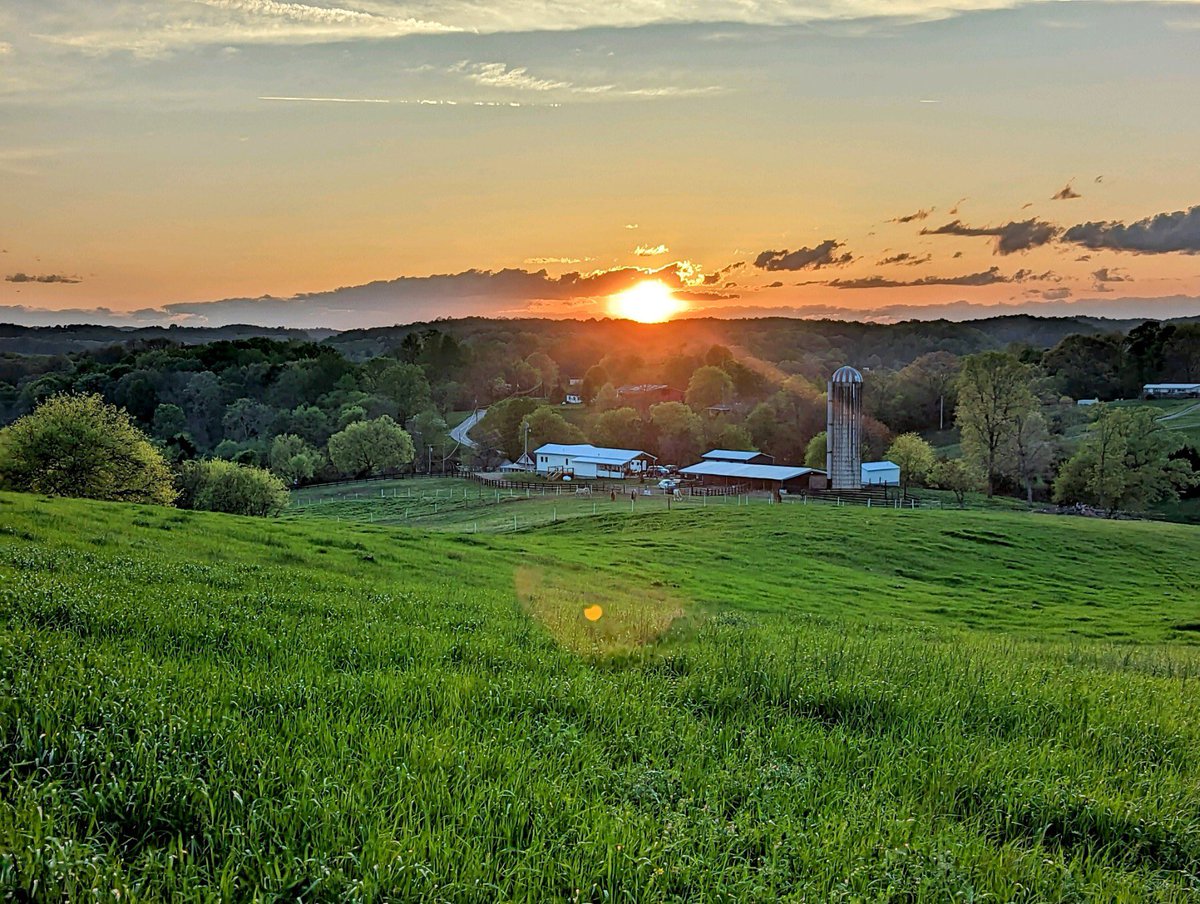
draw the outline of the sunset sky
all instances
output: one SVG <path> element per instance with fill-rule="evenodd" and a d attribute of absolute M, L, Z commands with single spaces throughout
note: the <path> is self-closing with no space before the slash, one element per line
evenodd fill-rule
<path fill-rule="evenodd" d="M 0 321 L 369 326 L 468 314 L 604 316 L 609 296 L 657 274 L 694 313 L 862 317 L 978 316 L 999 310 L 1157 316 L 1200 314 L 1200 3 L 1003 2 L 999 0 L 720 0 L 584 3 L 222 0 L 7 0 L 0 16 Z"/>

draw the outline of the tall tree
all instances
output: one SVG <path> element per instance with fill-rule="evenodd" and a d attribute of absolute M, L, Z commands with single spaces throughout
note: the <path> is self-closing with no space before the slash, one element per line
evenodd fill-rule
<path fill-rule="evenodd" d="M 396 363 L 383 370 L 376 378 L 376 391 L 394 403 L 397 414 L 396 419 L 399 423 L 404 423 L 411 417 L 431 404 L 430 386 L 422 368 L 416 364 Z"/>
<path fill-rule="evenodd" d="M 1170 457 L 1182 444 L 1178 437 L 1156 420 L 1154 410 L 1148 407 L 1118 408 L 1104 406 L 1073 457 L 1066 462 L 1054 484 L 1055 502 L 1081 502 L 1096 505 L 1111 517 L 1119 510 L 1136 510 L 1159 501 L 1177 499 L 1180 490 L 1198 482 L 1187 459 Z"/>
<path fill-rule="evenodd" d="M 328 444 L 329 456 L 335 468 L 342 473 L 354 476 L 371 476 L 386 471 L 396 470 L 412 462 L 415 456 L 415 449 L 409 434 L 390 417 L 385 415 L 373 420 L 352 423 L 343 430 L 330 437 Z"/>
<path fill-rule="evenodd" d="M 696 412 L 727 402 L 732 394 L 733 382 L 727 373 L 718 366 L 706 365 L 697 369 L 690 378 L 685 395 L 686 402 Z"/>
<path fill-rule="evenodd" d="M 301 437 L 293 434 L 279 434 L 273 439 L 269 455 L 270 468 L 291 486 L 312 478 L 322 464 L 322 455 Z"/>
<path fill-rule="evenodd" d="M 703 439 L 703 424 L 699 416 L 686 405 L 679 402 L 665 402 L 651 406 L 649 410 L 650 419 L 658 435 L 660 459 L 677 464 L 689 463 L 698 457 Z"/>
<path fill-rule="evenodd" d="M 959 398 L 956 419 L 961 430 L 963 450 L 969 461 L 984 471 L 988 498 L 993 497 L 996 479 L 1001 475 L 1000 459 L 1003 446 L 1010 440 L 1019 418 L 1028 414 L 1037 405 L 1032 391 L 1030 369 L 1011 354 L 1000 352 L 986 352 L 965 358 L 958 380 Z"/>
<path fill-rule="evenodd" d="M 1013 428 L 1002 450 L 1002 466 L 1006 472 L 1018 480 L 1025 490 L 1028 505 L 1033 506 L 1033 483 L 1048 473 L 1052 462 L 1054 451 L 1047 425 L 1040 411 L 1033 409 L 1018 414 Z"/>
<path fill-rule="evenodd" d="M 529 435 L 529 447 L 531 455 L 533 450 L 547 443 L 578 444 L 586 442 L 583 432 L 576 426 L 568 422 L 552 407 L 542 406 L 525 416 L 521 425 L 522 432 L 528 427 Z"/>
<path fill-rule="evenodd" d="M 915 433 L 906 433 L 896 437 L 886 451 L 886 458 L 900 467 L 901 491 L 905 496 L 911 484 L 924 484 L 935 467 L 936 458 L 932 445 Z"/>

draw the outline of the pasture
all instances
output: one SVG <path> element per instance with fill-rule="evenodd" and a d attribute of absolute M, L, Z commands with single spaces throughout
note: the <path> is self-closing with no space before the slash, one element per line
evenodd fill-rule
<path fill-rule="evenodd" d="M 1200 535 L 1191 527 L 998 513 L 753 505 L 598 514 L 501 534 L 378 525 L 321 516 L 321 504 L 281 522 L 0 493 L 0 888 L 32 898 L 373 900 L 784 901 L 1187 901 L 1200 897 L 1200 728 L 1194 703 L 1200 664 Z"/>

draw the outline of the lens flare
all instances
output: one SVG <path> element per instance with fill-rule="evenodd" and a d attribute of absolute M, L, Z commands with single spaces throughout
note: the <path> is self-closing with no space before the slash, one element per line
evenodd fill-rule
<path fill-rule="evenodd" d="M 667 321 L 677 314 L 687 309 L 687 304 L 674 296 L 671 289 L 660 280 L 647 280 L 610 297 L 608 307 L 609 314 L 614 317 L 645 323 L 657 323 Z"/>
<path fill-rule="evenodd" d="M 593 605 L 583 609 L 583 614 L 586 619 L 593 622 L 597 621 L 602 617 L 603 613 L 602 607 L 598 605 Z"/>

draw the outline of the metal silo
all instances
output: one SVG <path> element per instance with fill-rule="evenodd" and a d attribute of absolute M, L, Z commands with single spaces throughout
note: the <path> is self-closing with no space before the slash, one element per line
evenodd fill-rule
<path fill-rule="evenodd" d="M 863 387 L 863 376 L 851 366 L 843 366 L 833 373 L 827 388 L 827 468 L 830 489 L 861 490 L 862 395 Z"/>

